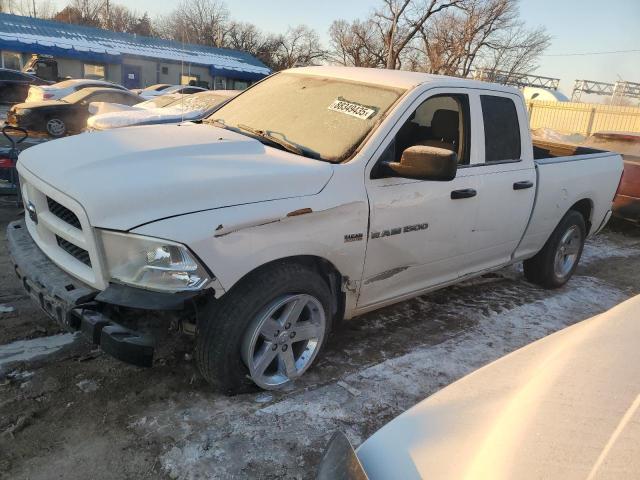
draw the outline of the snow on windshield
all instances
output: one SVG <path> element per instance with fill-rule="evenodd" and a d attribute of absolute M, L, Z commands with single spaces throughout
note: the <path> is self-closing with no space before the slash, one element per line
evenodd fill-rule
<path fill-rule="evenodd" d="M 358 83 L 332 78 L 285 73 L 273 76 L 251 88 L 215 112 L 209 119 L 233 128 L 243 125 L 266 132 L 272 136 L 287 141 L 304 149 L 309 155 L 328 161 L 337 162 L 348 158 L 383 115 L 405 91 L 378 85 Z"/>
<path fill-rule="evenodd" d="M 166 105 L 165 108 L 170 109 L 177 109 L 181 111 L 199 111 L 206 110 L 221 103 L 229 98 L 224 96 L 208 92 L 186 95 Z"/>

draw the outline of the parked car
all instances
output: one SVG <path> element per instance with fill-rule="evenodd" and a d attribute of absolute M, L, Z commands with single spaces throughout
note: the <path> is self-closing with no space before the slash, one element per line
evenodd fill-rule
<path fill-rule="evenodd" d="M 97 80 L 83 79 L 70 79 L 50 85 L 32 86 L 29 90 L 28 95 L 25 101 L 28 103 L 33 102 L 39 102 L 45 100 L 56 100 L 61 99 L 77 91 L 88 88 L 111 88 L 119 90 L 128 91 L 125 87 L 109 82 Z"/>
<path fill-rule="evenodd" d="M 29 90 L 32 85 L 48 85 L 48 82 L 37 77 L 15 70 L 0 68 L 0 103 L 16 103 L 23 102 L 27 96 Z"/>
<path fill-rule="evenodd" d="M 200 120 L 209 115 L 223 103 L 238 95 L 239 91 L 229 90 L 218 90 L 197 93 L 190 95 L 185 95 L 160 108 L 139 108 L 115 111 L 92 116 L 87 120 L 87 128 L 91 130 L 104 130 L 129 126 L 169 123 L 175 123 L 183 121 L 193 121 Z"/>
<path fill-rule="evenodd" d="M 634 132 L 599 132 L 590 136 L 583 144 L 584 146 L 610 150 L 621 154 L 624 162 L 624 169 L 623 176 L 614 200 L 613 212 L 615 216 L 636 222 L 640 222 L 640 133 Z"/>
<path fill-rule="evenodd" d="M 158 91 L 157 90 L 143 91 L 140 95 L 146 99 L 150 99 L 157 96 L 169 94 L 192 94 L 201 92 L 208 91 L 207 89 L 195 86 L 185 85 L 175 85 L 163 89 Z"/>
<path fill-rule="evenodd" d="M 161 108 L 177 100 L 183 96 L 179 94 L 169 94 L 156 97 L 153 98 L 134 105 L 128 105 L 100 102 L 93 102 L 90 104 L 89 111 L 92 116 L 102 115 L 107 113 L 118 112 L 135 111 L 139 110 Z"/>
<path fill-rule="evenodd" d="M 128 91 L 109 88 L 85 88 L 69 95 L 60 100 L 50 100 L 39 102 L 23 103 L 13 106 L 7 114 L 7 124 L 16 127 L 20 127 L 32 132 L 46 133 L 53 137 L 60 137 L 70 133 L 76 133 L 84 130 L 89 114 L 89 106 L 91 102 L 107 102 L 128 105 L 134 105 L 143 101 L 142 97 L 136 95 Z"/>
<path fill-rule="evenodd" d="M 143 126 L 78 135 L 23 151 L 18 166 L 25 192 L 26 218 L 8 225 L 9 249 L 22 283 L 50 315 L 69 328 L 79 328 L 107 352 L 121 359 L 143 365 L 152 364 L 155 337 L 130 322 L 132 308 L 166 312 L 196 337 L 196 358 L 203 376 L 222 392 L 238 392 L 258 386 L 270 390 L 292 383 L 313 364 L 336 322 L 522 261 L 526 278 L 548 289 L 563 286 L 576 270 L 585 240 L 599 232 L 611 215 L 611 204 L 623 169 L 620 155 L 591 149 L 562 158 L 554 148 L 532 146 L 523 94 L 513 88 L 471 80 L 400 71 L 336 67 L 309 67 L 280 72 L 252 86 L 202 122 Z"/>
<path fill-rule="evenodd" d="M 156 84 L 140 89 L 132 89 L 131 91 L 134 93 L 138 94 L 142 94 L 142 92 L 160 92 L 172 86 L 173 85 L 167 84 Z"/>
<path fill-rule="evenodd" d="M 637 340 L 640 336 L 640 296 L 636 296 L 610 310 L 526 346 L 466 376 L 429 397 L 390 422 L 367 439 L 354 451 L 344 434 L 334 435 L 319 468 L 317 480 L 396 479 L 414 480 L 485 479 L 637 479 L 640 471 L 640 425 L 638 418 L 640 403 L 640 353 Z"/>

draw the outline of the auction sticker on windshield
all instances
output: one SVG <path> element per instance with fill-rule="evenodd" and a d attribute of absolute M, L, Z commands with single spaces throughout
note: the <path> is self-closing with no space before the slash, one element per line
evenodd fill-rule
<path fill-rule="evenodd" d="M 340 97 L 339 97 L 328 107 L 330 111 L 331 110 L 349 115 L 358 118 L 365 120 L 371 118 L 376 114 L 377 110 L 373 108 L 362 105 L 352 102 L 347 101 Z"/>

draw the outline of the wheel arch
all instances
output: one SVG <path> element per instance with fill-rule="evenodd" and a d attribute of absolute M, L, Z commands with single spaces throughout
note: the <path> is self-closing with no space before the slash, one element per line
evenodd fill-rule
<path fill-rule="evenodd" d="M 591 230 L 592 222 L 591 222 L 594 209 L 594 204 L 592 200 L 588 198 L 583 198 L 572 205 L 569 209 L 570 210 L 576 211 L 582 215 L 585 222 L 586 230 L 586 235 L 588 236 Z"/>
<path fill-rule="evenodd" d="M 272 260 L 257 267 L 248 272 L 235 282 L 229 291 L 244 282 L 247 278 L 279 265 L 286 264 L 295 264 L 302 265 L 318 273 L 326 282 L 331 292 L 331 296 L 333 300 L 332 313 L 334 325 L 343 319 L 346 303 L 346 295 L 342 287 L 343 282 L 347 279 L 338 269 L 333 263 L 325 258 L 315 255 L 293 255 Z"/>

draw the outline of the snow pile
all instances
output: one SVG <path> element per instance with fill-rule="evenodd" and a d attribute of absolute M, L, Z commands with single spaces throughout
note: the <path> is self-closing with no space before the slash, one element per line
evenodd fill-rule
<path fill-rule="evenodd" d="M 144 124 L 173 123 L 196 120 L 201 118 L 217 105 L 228 99 L 231 95 L 227 93 L 220 93 L 212 91 L 189 95 L 185 95 L 162 108 L 139 108 L 135 107 L 108 111 L 108 107 L 104 113 L 90 117 L 86 124 L 89 129 L 104 130 Z"/>
<path fill-rule="evenodd" d="M 61 349 L 61 348 L 74 342 L 76 338 L 76 334 L 67 333 L 28 340 L 21 340 L 0 346 L 0 373 L 3 367 L 12 363 L 19 362 L 28 361 L 41 356 L 51 354 Z"/>

